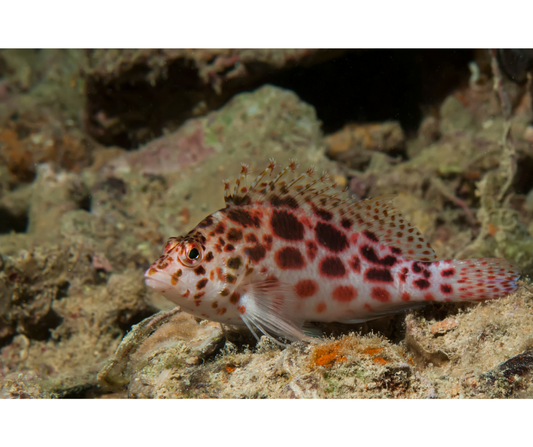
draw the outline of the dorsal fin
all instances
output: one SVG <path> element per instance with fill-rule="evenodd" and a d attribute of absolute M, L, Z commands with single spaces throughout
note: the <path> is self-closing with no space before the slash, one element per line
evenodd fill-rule
<path fill-rule="evenodd" d="M 336 214 L 338 218 L 351 221 L 351 231 L 359 232 L 367 230 L 373 234 L 379 242 L 392 247 L 406 259 L 421 261 L 435 261 L 436 256 L 432 248 L 424 239 L 418 229 L 412 226 L 392 204 L 394 195 L 356 201 L 346 193 L 346 189 L 342 191 L 337 189 L 335 183 L 329 183 L 329 176 L 325 173 L 319 178 L 314 177 L 315 172 L 313 167 L 304 173 L 286 181 L 286 176 L 295 172 L 299 164 L 294 160 L 269 182 L 262 181 L 267 176 L 271 176 L 276 166 L 275 160 L 271 159 L 269 166 L 261 172 L 248 189 L 244 183 L 248 172 L 248 166 L 243 164 L 239 178 L 235 181 L 235 186 L 231 195 L 229 181 L 224 181 L 226 206 L 237 205 L 247 205 L 268 202 L 276 206 L 287 206 L 294 209 L 302 207 L 311 212 L 318 209 L 322 211 Z"/>
<path fill-rule="evenodd" d="M 346 214 L 355 218 L 357 229 L 361 231 L 365 230 L 369 230 L 376 236 L 380 243 L 393 247 L 401 251 L 402 256 L 406 259 L 429 262 L 437 259 L 436 255 L 429 243 L 426 242 L 418 229 L 410 224 L 403 216 L 400 211 L 391 204 L 396 195 L 388 195 L 371 199 L 367 199 L 352 203 L 345 208 Z"/>

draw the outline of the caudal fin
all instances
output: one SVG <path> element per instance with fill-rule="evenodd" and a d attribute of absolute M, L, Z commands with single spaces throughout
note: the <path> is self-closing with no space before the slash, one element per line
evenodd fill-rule
<path fill-rule="evenodd" d="M 494 299 L 516 291 L 518 287 L 517 282 L 520 277 L 519 267 L 511 261 L 498 258 L 480 258 L 478 259 L 455 260 L 439 262 L 440 283 L 440 290 L 444 298 L 449 297 L 454 300 L 479 301 Z"/>

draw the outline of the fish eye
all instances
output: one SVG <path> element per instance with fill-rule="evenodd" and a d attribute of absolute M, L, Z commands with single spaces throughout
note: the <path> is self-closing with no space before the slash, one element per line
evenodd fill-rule
<path fill-rule="evenodd" d="M 188 253 L 187 257 L 191 260 L 196 260 L 199 258 L 200 254 L 197 248 L 192 248 Z"/>
<path fill-rule="evenodd" d="M 202 261 L 203 255 L 202 247 L 195 242 L 186 244 L 183 248 L 183 250 L 178 257 L 179 261 L 185 266 L 190 267 L 196 266 Z"/>

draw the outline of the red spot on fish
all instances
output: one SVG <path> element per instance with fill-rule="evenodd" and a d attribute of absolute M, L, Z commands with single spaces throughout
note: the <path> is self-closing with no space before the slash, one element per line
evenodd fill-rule
<path fill-rule="evenodd" d="M 251 233 L 247 233 L 245 237 L 246 242 L 255 244 L 259 241 L 258 240 L 255 234 Z"/>
<path fill-rule="evenodd" d="M 270 251 L 272 248 L 273 237 L 270 235 L 263 235 L 263 245 L 267 251 Z"/>
<path fill-rule="evenodd" d="M 424 290 L 430 287 L 430 283 L 425 279 L 418 279 L 413 282 L 414 286 L 421 290 Z"/>
<path fill-rule="evenodd" d="M 313 296 L 317 292 L 318 288 L 317 283 L 313 280 L 300 280 L 295 286 L 295 290 L 299 297 L 303 298 L 307 298 Z"/>
<path fill-rule="evenodd" d="M 252 247 L 245 247 L 244 252 L 249 258 L 252 262 L 257 263 L 261 261 L 266 255 L 266 249 L 260 244 L 257 245 Z"/>
<path fill-rule="evenodd" d="M 341 252 L 345 250 L 348 246 L 348 241 L 345 235 L 340 231 L 333 226 L 333 225 L 321 222 L 318 222 L 315 228 L 316 237 L 318 242 L 325 247 L 334 252 Z"/>
<path fill-rule="evenodd" d="M 304 239 L 304 226 L 292 213 L 282 210 L 275 210 L 272 214 L 271 221 L 270 221 L 274 234 L 280 238 L 291 241 L 298 241 Z"/>
<path fill-rule="evenodd" d="M 355 245 L 356 244 L 357 244 L 359 233 L 353 233 L 350 237 L 350 242 Z"/>
<path fill-rule="evenodd" d="M 361 265 L 359 257 L 357 255 L 353 255 L 349 263 L 350 266 L 355 273 L 360 273 L 361 267 Z"/>
<path fill-rule="evenodd" d="M 444 277 L 449 277 L 454 275 L 455 274 L 455 270 L 452 268 L 450 269 L 444 270 L 441 272 L 441 276 Z"/>
<path fill-rule="evenodd" d="M 226 265 L 227 267 L 235 270 L 239 269 L 242 264 L 242 260 L 240 256 L 237 256 L 230 258 L 226 261 Z"/>
<path fill-rule="evenodd" d="M 448 284 L 441 284 L 440 287 L 441 292 L 444 294 L 451 294 L 453 291 L 452 286 Z"/>
<path fill-rule="evenodd" d="M 315 242 L 313 241 L 306 241 L 307 253 L 307 255 L 309 259 L 311 262 L 314 261 L 315 258 L 318 250 Z"/>
<path fill-rule="evenodd" d="M 406 302 L 410 301 L 410 294 L 407 292 L 403 292 L 401 296 L 401 300 Z"/>
<path fill-rule="evenodd" d="M 384 266 L 392 267 L 396 264 L 397 260 L 394 256 L 388 255 L 382 258 L 378 256 L 373 248 L 367 245 L 363 245 L 360 249 L 361 255 L 368 261 L 372 263 Z"/>
<path fill-rule="evenodd" d="M 347 218 L 343 218 L 341 222 L 342 227 L 346 229 L 350 229 L 353 224 L 352 220 L 351 220 Z"/>
<path fill-rule="evenodd" d="M 197 290 L 203 289 L 207 284 L 209 279 L 205 278 L 199 281 L 198 282 L 196 286 Z"/>
<path fill-rule="evenodd" d="M 357 298 L 357 290 L 352 286 L 346 286 L 342 285 L 337 287 L 333 290 L 332 298 L 337 301 L 342 302 L 349 302 Z"/>
<path fill-rule="evenodd" d="M 238 310 L 240 314 L 244 314 L 246 310 L 246 308 L 244 305 L 242 306 L 237 307 L 237 311 Z"/>
<path fill-rule="evenodd" d="M 422 269 L 418 263 L 419 262 L 414 262 L 412 265 L 412 271 L 417 274 L 422 272 Z"/>
<path fill-rule="evenodd" d="M 387 269 L 370 268 L 365 271 L 365 280 L 372 282 L 393 282 L 393 278 L 389 270 Z"/>
<path fill-rule="evenodd" d="M 386 289 L 379 287 L 373 287 L 371 291 L 371 296 L 372 298 L 381 302 L 389 302 L 390 300 L 390 294 Z"/>
<path fill-rule="evenodd" d="M 294 247 L 289 246 L 281 249 L 276 252 L 274 257 L 277 265 L 283 270 L 292 269 L 301 269 L 305 266 L 305 262 L 299 249 Z"/>
<path fill-rule="evenodd" d="M 254 213 L 241 209 L 237 209 L 233 208 L 226 212 L 229 219 L 245 228 L 252 227 L 256 228 L 260 228 L 261 222 L 260 213 Z"/>
<path fill-rule="evenodd" d="M 363 307 L 365 307 L 363 308 L 369 312 L 373 312 L 373 308 L 367 303 L 365 303 Z"/>
<path fill-rule="evenodd" d="M 363 235 L 373 242 L 379 242 L 379 240 L 376 235 L 372 232 L 368 230 L 364 230 L 362 233 Z"/>
<path fill-rule="evenodd" d="M 219 235 L 224 233 L 226 228 L 225 225 L 221 222 L 219 222 L 215 228 L 214 231 L 215 234 L 219 234 Z"/>
<path fill-rule="evenodd" d="M 406 282 L 407 275 L 409 271 L 410 270 L 406 267 L 404 267 L 399 275 L 399 278 L 401 282 Z"/>
<path fill-rule="evenodd" d="M 333 214 L 329 211 L 319 208 L 314 208 L 313 211 L 317 217 L 326 221 L 330 221 L 333 217 Z"/>
<path fill-rule="evenodd" d="M 293 209 L 297 209 L 299 207 L 298 202 L 298 201 L 291 196 L 283 197 L 285 198 L 280 198 L 279 196 L 273 195 L 270 199 L 270 203 L 274 206 L 276 207 L 281 206 L 285 206 L 289 207 Z"/>
<path fill-rule="evenodd" d="M 223 276 L 225 277 L 225 281 L 230 284 L 234 284 L 235 283 L 237 278 L 234 275 L 227 273 Z"/>
<path fill-rule="evenodd" d="M 226 235 L 228 240 L 234 242 L 240 241 L 243 237 L 243 235 L 242 231 L 235 228 L 231 228 Z"/>
<path fill-rule="evenodd" d="M 233 304 L 237 304 L 240 298 L 240 294 L 236 292 L 234 292 L 230 297 L 229 301 Z"/>
<path fill-rule="evenodd" d="M 321 302 L 317 304 L 316 308 L 316 312 L 318 313 L 322 313 L 326 310 L 327 306 L 326 303 L 322 302 Z"/>
<path fill-rule="evenodd" d="M 204 228 L 208 227 L 214 223 L 212 216 L 208 216 L 202 221 L 198 224 L 198 227 L 203 228 Z"/>
<path fill-rule="evenodd" d="M 435 300 L 434 296 L 430 293 L 426 293 L 424 296 L 424 299 L 428 301 L 435 301 Z"/>
<path fill-rule="evenodd" d="M 330 277 L 342 277 L 346 275 L 346 269 L 341 259 L 337 257 L 325 257 L 320 263 L 319 268 L 320 272 L 323 276 Z"/>
<path fill-rule="evenodd" d="M 200 275 L 205 275 L 206 272 L 204 267 L 201 265 L 194 269 L 195 274 L 199 276 Z"/>

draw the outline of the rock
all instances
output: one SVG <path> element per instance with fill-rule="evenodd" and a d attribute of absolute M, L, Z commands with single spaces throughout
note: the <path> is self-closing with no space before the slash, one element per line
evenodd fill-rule
<path fill-rule="evenodd" d="M 441 122 L 440 131 L 443 135 L 462 131 L 471 130 L 473 122 L 471 114 L 458 98 L 452 95 L 447 98 L 443 103 L 440 109 L 440 114 Z"/>
<path fill-rule="evenodd" d="M 231 97 L 243 91 L 252 89 L 276 74 L 296 66 L 309 66 L 339 56 L 343 51 L 301 50 L 94 50 L 90 57 L 90 68 L 86 77 L 86 97 L 87 131 L 96 139 L 106 145 L 113 144 L 128 148 L 135 147 L 161 134 L 163 129 L 174 131 L 186 120 L 220 108 Z"/>
<path fill-rule="evenodd" d="M 405 135 L 398 121 L 390 121 L 390 122 L 366 124 L 348 124 L 342 130 L 331 135 L 326 138 L 326 142 L 328 146 L 328 156 L 336 160 L 344 162 L 349 166 L 355 169 L 363 170 L 370 159 L 373 151 L 377 151 L 395 155 L 402 153 L 405 148 Z"/>

